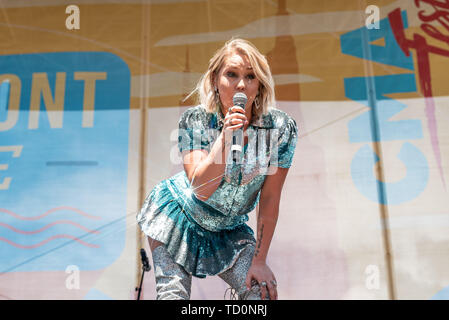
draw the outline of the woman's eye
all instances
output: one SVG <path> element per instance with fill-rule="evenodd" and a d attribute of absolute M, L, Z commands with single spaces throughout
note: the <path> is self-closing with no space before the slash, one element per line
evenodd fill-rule
<path fill-rule="evenodd" d="M 255 79 L 255 75 L 253 74 L 249 74 L 248 73 L 247 78 L 252 80 Z"/>
<path fill-rule="evenodd" d="M 235 73 L 230 71 L 228 73 L 227 71 L 227 76 L 230 77 L 235 77 Z"/>

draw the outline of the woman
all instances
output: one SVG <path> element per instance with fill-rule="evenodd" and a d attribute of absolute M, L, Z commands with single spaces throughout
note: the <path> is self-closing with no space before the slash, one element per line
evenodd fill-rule
<path fill-rule="evenodd" d="M 295 150 L 297 138 L 297 127 L 295 121 L 287 114 L 275 108 L 274 83 L 265 57 L 250 42 L 240 39 L 234 39 L 227 42 L 210 60 L 209 67 L 197 86 L 200 104 L 185 111 L 179 121 L 179 148 L 183 158 L 184 171 L 158 184 L 147 197 L 137 220 L 143 231 L 148 237 L 152 253 L 156 280 L 157 299 L 189 299 L 192 276 L 220 275 L 238 294 L 240 299 L 277 299 L 276 278 L 265 261 L 277 221 L 282 188 Z M 234 162 L 230 151 L 232 136 L 236 129 L 244 129 L 244 148 L 238 161 Z M 251 228 L 244 223 L 248 220 L 247 214 L 257 206 L 257 242 Z M 237 93 L 246 94 L 247 100 L 244 108 L 233 105 L 233 96 Z"/>

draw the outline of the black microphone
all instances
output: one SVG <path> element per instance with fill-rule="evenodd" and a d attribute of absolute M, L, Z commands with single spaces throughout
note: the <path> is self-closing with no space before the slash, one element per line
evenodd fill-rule
<path fill-rule="evenodd" d="M 233 161 L 236 162 L 240 159 L 241 152 L 243 151 L 243 128 L 239 128 L 239 129 L 233 131 L 233 137 L 231 149 Z M 243 108 L 244 109 L 247 102 L 247 97 L 244 93 L 238 92 L 233 97 L 233 105 L 235 105 Z"/>
<path fill-rule="evenodd" d="M 143 270 L 146 271 L 150 271 L 151 269 L 148 258 L 146 254 L 146 252 L 144 248 L 141 248 L 140 252 L 141 256 L 141 258 L 143 266 Z"/>

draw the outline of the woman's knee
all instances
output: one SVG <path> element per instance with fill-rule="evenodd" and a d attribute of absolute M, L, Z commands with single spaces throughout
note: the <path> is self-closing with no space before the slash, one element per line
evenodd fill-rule
<path fill-rule="evenodd" d="M 191 284 L 192 278 L 190 274 L 180 265 L 175 262 L 168 252 L 165 246 L 157 246 L 152 253 L 153 258 L 154 272 L 156 283 L 157 300 L 186 300 L 190 299 Z"/>

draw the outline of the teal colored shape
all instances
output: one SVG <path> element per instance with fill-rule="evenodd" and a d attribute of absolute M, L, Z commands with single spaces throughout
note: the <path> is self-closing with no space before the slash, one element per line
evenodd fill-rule
<path fill-rule="evenodd" d="M 398 157 L 406 168 L 406 176 L 400 181 L 389 183 L 377 180 L 374 174 L 374 166 L 379 161 L 379 157 L 374 152 L 368 144 L 362 146 L 355 155 L 351 164 L 351 175 L 355 185 L 362 194 L 373 202 L 392 205 L 398 205 L 415 199 L 425 189 L 429 179 L 429 170 L 427 161 L 424 154 L 416 147 L 412 143 L 404 142 L 399 152 Z M 382 196 L 383 190 L 385 190 L 385 196 Z"/>
<path fill-rule="evenodd" d="M 340 40 L 342 53 L 364 59 L 368 59 L 375 62 L 398 67 L 410 70 L 414 70 L 414 67 L 412 55 L 406 56 L 397 43 L 391 28 L 388 17 L 380 20 L 380 29 L 368 29 L 364 26 L 360 28 L 341 35 Z M 402 10 L 402 19 L 404 22 L 404 29 L 408 28 L 407 12 Z M 384 38 L 385 46 L 373 45 L 371 42 L 381 39 Z M 370 54 L 368 58 L 363 51 L 363 48 L 367 43 Z"/>

